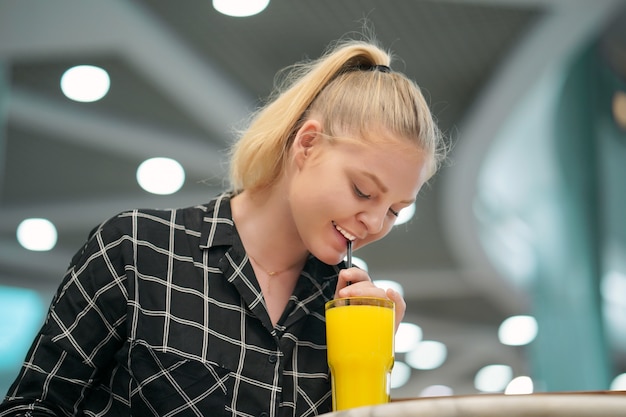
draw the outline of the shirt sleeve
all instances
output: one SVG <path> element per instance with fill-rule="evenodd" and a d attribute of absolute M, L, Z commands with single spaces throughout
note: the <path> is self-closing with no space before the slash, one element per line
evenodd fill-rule
<path fill-rule="evenodd" d="M 28 415 L 53 416 L 80 414 L 81 403 L 91 390 L 106 374 L 111 367 L 114 356 L 125 339 L 126 316 L 128 295 L 126 288 L 126 259 L 132 255 L 132 242 L 119 226 L 121 221 L 112 221 L 93 231 L 84 247 L 73 258 L 62 283 L 53 299 L 44 324 L 30 348 L 23 365 L 4 402 L 0 407 L 0 417 Z"/>

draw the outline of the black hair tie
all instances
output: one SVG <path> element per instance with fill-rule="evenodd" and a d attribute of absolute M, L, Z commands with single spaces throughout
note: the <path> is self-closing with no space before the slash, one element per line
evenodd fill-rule
<path fill-rule="evenodd" d="M 369 69 L 372 71 L 379 71 L 384 73 L 388 73 L 392 71 L 391 70 L 389 66 L 385 65 L 374 65 Z"/>
<path fill-rule="evenodd" d="M 371 65 L 365 64 L 361 64 L 354 67 L 350 68 L 350 70 L 365 71 L 377 71 L 385 73 L 387 73 L 391 72 L 391 68 L 389 66 L 385 65 L 379 65 L 375 64 Z"/>

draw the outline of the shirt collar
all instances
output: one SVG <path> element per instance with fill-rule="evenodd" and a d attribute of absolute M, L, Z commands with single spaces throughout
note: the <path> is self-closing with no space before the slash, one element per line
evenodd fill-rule
<path fill-rule="evenodd" d="M 230 201 L 232 195 L 229 191 L 221 194 L 204 206 L 205 212 L 202 221 L 200 247 L 206 249 L 211 247 L 224 245 L 228 246 L 232 246 L 237 235 L 236 229 L 233 222 Z"/>

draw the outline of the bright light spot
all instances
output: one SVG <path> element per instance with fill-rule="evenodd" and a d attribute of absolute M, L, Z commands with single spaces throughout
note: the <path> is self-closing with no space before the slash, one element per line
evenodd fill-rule
<path fill-rule="evenodd" d="M 137 181 L 142 188 L 150 193 L 162 195 L 172 194 L 176 192 L 183 186 L 185 179 L 185 173 L 183 167 L 174 159 L 157 157 L 146 160 L 137 168 Z"/>
<path fill-rule="evenodd" d="M 53 223 L 46 219 L 40 218 L 30 218 L 22 221 L 18 226 L 16 235 L 19 243 L 25 248 L 32 251 L 49 251 L 56 245 L 57 239 L 57 231 Z"/>
<path fill-rule="evenodd" d="M 616 270 L 612 270 L 605 275 L 601 283 L 601 293 L 604 299 L 609 303 L 617 305 L 626 306 L 626 275 Z"/>
<path fill-rule="evenodd" d="M 38 294 L 31 290 L 0 286 L 0 336 L 0 371 L 18 369 L 25 356 L 33 337 L 42 324 L 44 313 L 44 305 Z"/>
<path fill-rule="evenodd" d="M 615 377 L 610 386 L 610 390 L 621 391 L 626 391 L 626 373 L 623 373 Z"/>
<path fill-rule="evenodd" d="M 269 4 L 270 0 L 213 0 L 213 7 L 219 12 L 226 15 L 236 17 L 245 17 L 257 14 L 264 10 Z"/>
<path fill-rule="evenodd" d="M 391 375 L 391 389 L 398 388 L 406 384 L 410 378 L 411 370 L 409 366 L 402 362 L 396 361 L 394 364 Z"/>
<path fill-rule="evenodd" d="M 422 329 L 417 325 L 412 323 L 402 322 L 400 324 L 395 337 L 395 351 L 400 353 L 404 352 L 408 352 L 414 349 L 418 345 L 422 338 Z"/>
<path fill-rule="evenodd" d="M 73 67 L 67 70 L 63 75 L 60 82 L 61 88 L 66 97 L 75 101 L 84 102 L 93 102 L 101 99 L 108 93 L 110 85 L 110 79 L 108 73 L 103 69 L 98 67 L 87 65 L 82 65 Z"/>
<path fill-rule="evenodd" d="M 474 381 L 475 388 L 481 391 L 490 393 L 503 391 L 512 378 L 512 370 L 510 366 L 497 364 L 493 364 L 484 367 L 477 372 Z"/>
<path fill-rule="evenodd" d="M 447 350 L 446 345 L 438 341 L 430 340 L 426 340 L 421 342 L 412 350 L 406 354 L 405 361 L 413 368 L 423 370 L 429 370 L 438 368 L 444 363 L 447 357 Z"/>
<path fill-rule="evenodd" d="M 443 385 L 432 385 L 425 388 L 420 392 L 419 397 L 432 397 L 449 396 L 453 395 L 453 391 L 450 387 Z"/>
<path fill-rule="evenodd" d="M 412 204 L 400 210 L 400 211 L 394 223 L 394 226 L 400 225 L 405 223 L 412 219 L 414 215 L 416 210 L 415 203 Z"/>
<path fill-rule="evenodd" d="M 624 331 L 624 317 L 626 317 L 626 274 L 618 269 L 610 269 L 603 277 L 601 284 L 601 293 L 604 300 L 602 307 L 610 343 L 615 345 L 619 349 L 626 349 L 626 331 Z M 618 256 L 623 256 L 623 249 L 621 249 Z"/>
<path fill-rule="evenodd" d="M 373 282 L 375 286 L 386 290 L 387 289 L 392 289 L 397 292 L 401 295 L 403 296 L 404 294 L 403 287 L 398 282 L 390 280 L 374 280 Z"/>
<path fill-rule="evenodd" d="M 498 330 L 498 336 L 501 343 L 512 346 L 520 346 L 530 344 L 535 338 L 538 331 L 538 326 L 535 317 L 524 315 L 510 317 L 503 321 Z"/>
<path fill-rule="evenodd" d="M 527 376 L 522 376 L 512 379 L 507 385 L 504 393 L 508 395 L 529 394 L 533 393 L 534 387 L 533 383 L 531 378 Z"/>

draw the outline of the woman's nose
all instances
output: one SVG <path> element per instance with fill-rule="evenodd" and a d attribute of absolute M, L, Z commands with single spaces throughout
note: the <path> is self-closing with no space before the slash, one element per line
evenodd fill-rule
<path fill-rule="evenodd" d="M 378 234 L 383 230 L 385 223 L 386 214 L 386 210 L 378 209 L 370 209 L 362 212 L 357 215 L 358 220 L 366 226 L 368 234 Z"/>

